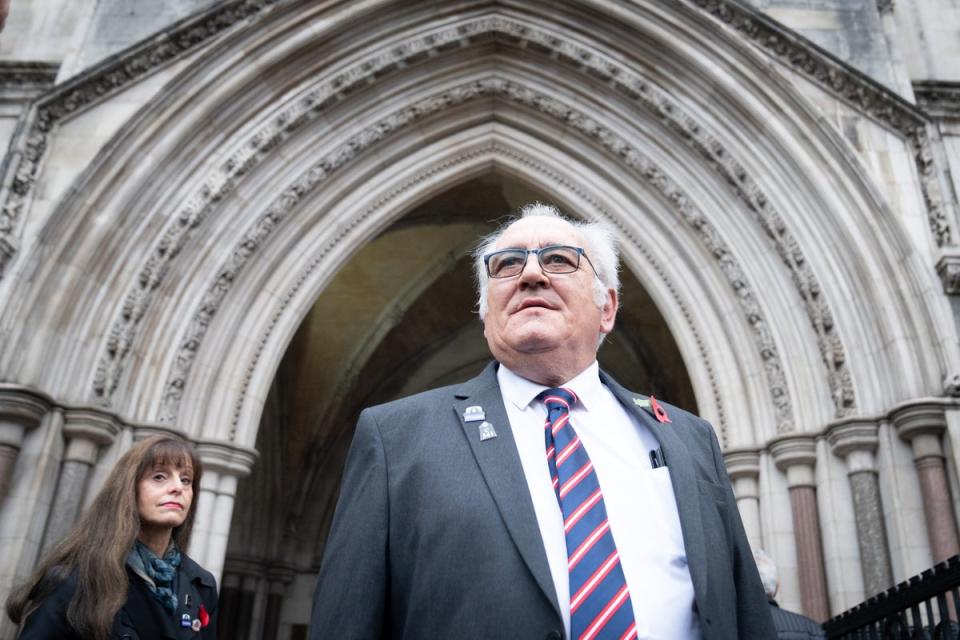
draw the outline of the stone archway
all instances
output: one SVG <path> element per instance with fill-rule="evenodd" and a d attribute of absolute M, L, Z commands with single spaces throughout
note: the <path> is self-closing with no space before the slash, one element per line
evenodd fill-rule
<path fill-rule="evenodd" d="M 93 435 L 53 421 L 25 436 L 23 449 L 50 463 L 62 455 L 54 441 L 61 433 L 123 448 L 134 432 L 167 427 L 197 439 L 212 470 L 205 487 L 195 555 L 219 573 L 226 551 L 238 475 L 249 472 L 276 371 L 308 312 L 352 259 L 411 212 L 467 181 L 497 172 L 586 217 L 607 219 L 618 229 L 626 265 L 669 325 L 701 412 L 715 424 L 727 449 L 750 449 L 769 480 L 763 505 L 769 515 L 785 500 L 789 467 L 816 463 L 815 438 L 832 420 L 887 414 L 896 403 L 939 393 L 944 374 L 957 368 L 948 310 L 942 300 L 928 300 L 935 280 L 902 234 L 902 226 L 846 144 L 811 106 L 811 100 L 734 29 L 725 29 L 695 4 L 642 2 L 616 13 L 606 3 L 585 1 L 551 9 L 470 0 L 444 6 L 381 2 L 325 6 L 293 1 L 279 4 L 180 64 L 156 99 L 131 116 L 77 182 L 32 223 L 42 227 L 4 281 L 3 345 L 30 345 L 0 350 L 0 372 L 61 408 L 93 407 L 106 425 Z M 782 560 L 795 551 L 789 530 L 763 532 Z M 826 559 L 842 594 L 850 594 L 836 548 L 827 539 Z M 24 524 L 13 552 L 29 558 L 35 536 Z M 777 454 L 776 439 L 802 443 L 800 455 Z M 832 538 L 854 535 L 852 523 L 836 522 Z M 440 253 L 428 273 L 443 273 L 452 260 Z"/>

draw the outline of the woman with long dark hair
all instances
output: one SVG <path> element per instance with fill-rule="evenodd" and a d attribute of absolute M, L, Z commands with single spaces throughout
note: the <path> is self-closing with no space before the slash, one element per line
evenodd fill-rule
<path fill-rule="evenodd" d="M 155 435 L 135 444 L 117 463 L 93 503 L 62 542 L 44 557 L 29 580 L 11 594 L 5 606 L 12 621 L 21 625 L 20 640 L 59 639 L 105 640 L 122 637 L 143 640 L 154 638 L 215 638 L 218 600 L 214 577 L 185 555 L 196 511 L 196 493 L 203 469 L 192 444 L 174 435 Z"/>

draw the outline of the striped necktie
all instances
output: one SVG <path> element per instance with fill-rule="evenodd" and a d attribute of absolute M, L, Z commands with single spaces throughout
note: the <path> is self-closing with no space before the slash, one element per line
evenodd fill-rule
<path fill-rule="evenodd" d="M 569 411 L 578 399 L 572 390 L 564 388 L 551 388 L 537 396 L 547 407 L 548 415 L 545 427 L 545 440 L 548 465 L 563 516 L 568 557 L 571 639 L 590 640 L 596 638 L 629 640 L 637 636 L 632 604 L 609 523 L 598 479 L 586 450 L 569 421 Z"/>

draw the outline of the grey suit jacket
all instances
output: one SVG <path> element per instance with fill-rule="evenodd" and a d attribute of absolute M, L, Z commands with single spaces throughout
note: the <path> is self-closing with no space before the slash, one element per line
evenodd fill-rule
<path fill-rule="evenodd" d="M 562 620 L 538 524 L 492 363 L 481 375 L 461 385 L 437 389 L 366 410 L 361 414 L 346 465 L 339 501 L 325 549 L 314 600 L 309 638 L 363 639 L 396 638 L 560 639 L 564 634 Z M 770 612 L 742 526 L 714 431 L 705 420 L 665 404 L 672 423 L 661 424 L 633 401 L 636 396 L 602 373 L 602 379 L 632 414 L 649 427 L 659 441 L 671 474 L 703 635 L 707 639 L 776 638 Z M 464 409 L 473 405 L 482 406 L 498 437 L 481 441 L 477 422 L 464 422 Z"/>

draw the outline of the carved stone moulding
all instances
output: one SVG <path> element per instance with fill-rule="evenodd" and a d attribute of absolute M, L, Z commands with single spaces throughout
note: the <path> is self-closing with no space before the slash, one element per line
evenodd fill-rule
<path fill-rule="evenodd" d="M 931 116 L 938 118 L 960 119 L 960 82 L 934 81 L 917 81 L 912 84 L 918 106 Z"/>
<path fill-rule="evenodd" d="M 816 444 L 816 436 L 807 434 L 797 434 L 795 435 L 781 436 L 769 442 L 767 448 L 779 470 L 786 473 L 788 486 L 791 489 L 804 486 L 816 487 L 814 469 L 817 461 Z"/>
<path fill-rule="evenodd" d="M 954 405 L 949 399 L 931 397 L 907 401 L 899 404 L 889 412 L 889 416 L 900 438 L 909 443 L 919 436 L 928 436 L 939 437 L 947 428 L 945 409 Z"/>
<path fill-rule="evenodd" d="M 0 444 L 17 449 L 22 445 L 24 432 L 36 427 L 47 413 L 55 406 L 53 400 L 45 394 L 20 385 L 7 383 L 0 383 Z"/>
<path fill-rule="evenodd" d="M 236 179 L 255 164 L 284 137 L 316 116 L 334 93 L 340 96 L 366 84 L 370 77 L 400 66 L 394 58 L 401 54 L 416 57 L 422 50 L 450 40 L 432 32 L 377 59 L 364 61 L 333 78 L 335 88 L 318 87 L 307 96 L 302 107 L 294 105 L 284 111 L 281 122 L 266 125 L 252 141 L 258 148 L 240 150 L 243 157 L 231 158 L 220 172 L 205 182 L 214 185 L 203 192 L 207 195 L 191 197 L 183 213 L 175 218 L 180 226 L 171 226 L 160 248 L 162 255 L 152 257 L 139 281 L 142 287 L 129 293 L 120 320 L 112 329 L 105 353 L 98 366 L 94 382 L 95 393 L 108 404 L 122 373 L 124 360 L 137 331 L 136 327 L 166 269 L 164 265 L 180 246 L 209 212 L 211 199 L 219 199 L 235 187 Z M 636 74 L 578 44 L 572 44 L 555 35 L 500 17 L 491 17 L 456 26 L 458 37 L 476 39 L 493 30 L 509 41 L 533 42 L 562 59 L 574 60 L 592 76 L 609 77 L 621 89 L 691 139 L 717 169 L 744 177 L 742 166 L 728 159 L 729 155 L 720 143 L 705 135 L 694 119 Z M 838 415 L 843 415 L 856 405 L 842 344 L 834 331 L 831 313 L 817 292 L 822 291 L 812 274 L 806 260 L 785 259 L 804 300 L 820 345 Z M 776 243 L 781 256 L 797 256 L 797 244 L 756 184 L 746 175 L 747 185 L 737 193 L 757 214 L 764 229 Z M 747 308 L 753 330 L 764 338 L 765 369 L 770 377 L 783 377 L 775 358 L 766 358 L 771 352 L 767 328 L 755 311 L 757 307 L 749 289 L 739 299 Z M 773 384 L 778 412 L 778 432 L 793 430 L 784 384 Z M 636 152 L 620 140 L 609 149 L 642 172 L 658 171 L 650 162 L 640 167 Z M 175 406 L 186 380 L 177 375 L 165 394 Z M 231 282 L 239 261 L 233 260 L 223 275 L 223 286 L 213 286 L 210 291 L 223 291 Z M 703 216 L 692 210 L 686 198 L 679 199 L 677 207 L 695 218 L 690 223 L 702 227 Z M 200 342 L 186 338 L 180 360 L 189 360 Z M 730 271 L 725 248 L 710 246 L 725 271 Z M 597 123 L 582 114 L 577 117 L 581 129 L 595 128 Z M 268 216 L 258 235 L 266 235 L 277 221 Z M 212 313 L 206 312 L 204 318 L 198 318 L 196 326 L 202 333 Z M 303 196 L 300 188 L 285 195 L 285 199 L 295 201 Z M 558 104 L 556 117 L 567 118 L 567 107 Z M 255 252 L 262 237 L 243 244 Z M 329 168 L 320 164 L 314 170 L 325 176 Z M 164 420 L 172 419 L 174 411 L 164 410 Z M 215 309 L 219 301 L 213 300 L 203 308 Z M 704 237 L 710 239 L 717 235 L 707 228 Z M 379 138 L 382 133 L 372 130 L 368 137 Z M 515 89 L 502 95 L 513 97 L 520 92 Z M 741 275 L 730 272 L 729 277 L 738 280 Z M 650 180 L 660 181 L 663 176 L 655 174 Z"/>
<path fill-rule="evenodd" d="M 410 55 L 412 59 L 439 43 L 486 37 L 495 31 L 508 41 L 519 40 L 535 43 L 546 51 L 556 53 L 558 59 L 576 62 L 577 66 L 592 76 L 613 81 L 616 88 L 648 102 L 660 113 L 685 115 L 672 104 L 664 105 L 665 97 L 616 63 L 555 35 L 500 17 L 492 17 L 457 26 L 447 39 L 431 33 L 423 38 L 423 47 L 411 46 L 397 50 L 373 65 L 365 61 L 349 72 L 338 75 L 330 91 L 339 95 L 355 86 L 364 84 L 372 76 L 400 66 L 395 58 Z M 188 211 L 176 218 L 184 224 L 157 249 L 163 252 L 158 264 L 148 263 L 146 277 L 137 278 L 144 286 L 128 295 L 118 323 L 110 332 L 104 356 L 97 368 L 94 384 L 95 393 L 108 404 L 123 368 L 123 362 L 136 333 L 136 326 L 150 302 L 152 293 L 167 270 L 162 260 L 176 253 L 175 249 L 202 220 L 210 203 L 191 198 Z M 843 366 L 842 346 L 834 334 L 818 336 L 825 362 L 831 369 L 836 365 L 841 369 L 829 371 L 828 378 L 841 415 L 853 405 L 852 387 Z M 36 131 L 47 132 L 58 119 L 90 101 L 85 91 L 69 87 L 58 93 L 59 98 L 50 102 L 38 113 Z M 232 157 L 223 175 L 213 176 L 216 188 L 209 191 L 215 201 L 235 185 L 231 175 L 242 175 L 257 158 L 256 152 L 236 163 Z M 321 91 L 305 105 L 300 114 L 277 123 L 276 130 L 287 132 L 303 123 L 309 114 L 316 114 L 328 100 Z M 832 331 L 832 324 L 821 317 L 829 318 L 831 314 L 821 312 L 816 301 L 807 301 L 814 327 Z M 784 417 L 788 401 L 781 392 L 785 387 L 774 384 L 777 411 Z M 765 358 L 765 369 L 769 376 L 782 377 L 775 359 Z M 36 136 L 30 158 L 42 155 L 45 142 L 44 135 Z M 181 377 L 169 388 L 174 402 L 184 383 Z M 750 322 L 753 328 L 761 338 L 768 332 L 764 323 Z M 788 417 L 777 422 L 779 432 L 793 429 Z M 32 175 L 28 170 L 20 185 L 25 191 L 29 190 Z M 15 218 L 19 210 L 16 202 L 4 212 Z M 188 351 L 195 350 L 198 343 L 189 340 L 183 344 Z M 742 303 L 754 308 L 753 300 L 742 298 Z M 810 286 L 803 290 L 818 291 L 820 287 Z M 275 146 L 267 143 L 262 149 L 267 151 Z M 620 153 L 625 150 L 622 145 L 612 151 Z M 94 88 L 93 93 L 103 95 L 104 91 Z M 749 318 L 758 317 L 748 309 Z M 761 353 L 770 354 L 770 349 L 761 349 Z M 122 83 L 123 77 L 111 79 Z M 799 261 L 799 269 L 807 262 Z M 560 111 L 556 117 L 566 117 Z M 778 235 L 774 240 L 785 241 Z"/>
<path fill-rule="evenodd" d="M 761 356 L 777 417 L 778 432 L 792 431 L 792 409 L 783 366 L 777 348 L 755 295 L 742 268 L 716 228 L 696 207 L 679 186 L 637 148 L 586 114 L 545 94 L 498 77 L 491 77 L 455 87 L 402 108 L 331 150 L 268 207 L 266 213 L 250 227 L 257 237 L 242 240 L 227 263 L 215 272 L 219 274 L 189 326 L 191 332 L 180 339 L 181 348 L 174 360 L 174 368 L 165 385 L 161 422 L 176 422 L 185 384 L 200 344 L 221 301 L 255 251 L 306 195 L 320 186 L 330 175 L 365 149 L 390 134 L 440 111 L 483 97 L 500 96 L 562 120 L 608 149 L 624 157 L 626 165 L 638 171 L 640 177 L 677 208 L 693 232 L 719 262 L 722 273 L 727 277 L 757 342 L 757 351 Z M 356 218 L 346 228 L 351 229 L 362 221 Z"/>
<path fill-rule="evenodd" d="M 960 295 L 960 247 L 944 247 L 941 251 L 936 264 L 936 270 L 941 280 L 944 293 L 949 296 L 955 296 Z"/>
<path fill-rule="evenodd" d="M 845 457 L 855 451 L 861 451 L 876 452 L 879 442 L 879 423 L 877 418 L 856 416 L 832 422 L 828 426 L 826 432 L 828 441 L 834 453 L 841 457 Z"/>
<path fill-rule="evenodd" d="M 0 61 L 0 97 L 10 98 L 15 97 L 30 98 L 50 89 L 54 85 L 59 67 L 57 63 L 34 62 Z"/>
<path fill-rule="evenodd" d="M 806 39 L 745 4 L 731 2 L 724 0 L 688 0 L 777 58 L 790 68 L 809 79 L 832 95 L 839 97 L 859 111 L 898 132 L 911 142 L 914 158 L 921 177 L 921 187 L 927 207 L 930 230 L 939 247 L 953 242 L 942 202 L 939 169 L 933 161 L 929 138 L 925 130 L 930 121 L 925 113 L 892 91 Z"/>
<path fill-rule="evenodd" d="M 259 455 L 255 449 L 243 447 L 234 444 L 221 441 L 197 440 L 196 447 L 205 469 L 237 477 L 243 477 L 249 475 Z"/>
<path fill-rule="evenodd" d="M 748 448 L 746 449 L 732 449 L 724 451 L 723 455 L 729 478 L 734 481 L 742 477 L 753 478 L 757 478 L 760 471 L 760 450 Z"/>

